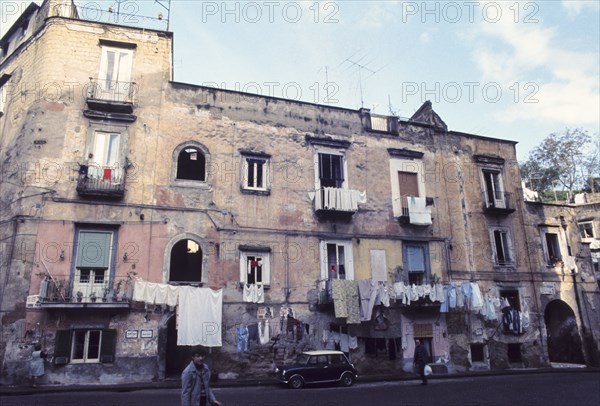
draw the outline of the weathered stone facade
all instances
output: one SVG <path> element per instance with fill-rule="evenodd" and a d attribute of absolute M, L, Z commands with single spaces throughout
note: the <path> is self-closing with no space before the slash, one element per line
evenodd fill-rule
<path fill-rule="evenodd" d="M 360 373 L 411 372 L 415 336 L 427 339 L 433 361 L 441 361 L 449 371 L 546 366 L 549 361 L 544 312 L 551 297 L 538 291 L 547 274 L 540 254 L 539 218 L 546 215 L 523 201 L 514 142 L 450 131 L 428 102 L 408 121 L 385 117 L 386 129 L 365 108 L 358 111 L 172 82 L 172 33 L 90 22 L 52 13 L 54 1 L 30 10 L 36 27 L 20 46 L 0 60 L 0 76 L 7 95 L 0 121 L 2 162 L 2 268 L 7 270 L 0 284 L 2 291 L 2 382 L 19 383 L 27 379 L 26 361 L 33 342 L 42 342 L 54 355 L 45 380 L 50 383 L 109 383 L 153 380 L 178 374 L 188 358 L 184 348 L 176 347 L 175 309 L 130 301 L 134 280 L 208 287 L 223 291 L 222 346 L 211 349 L 215 371 L 268 376 L 276 363 L 291 359 L 302 350 L 324 348 L 323 331 L 334 330 L 357 337 L 358 347 L 349 351 Z M 352 325 L 336 315 L 322 286 L 334 271 L 358 281 L 383 274 L 390 290 L 396 281 L 409 282 L 418 269 L 407 253 L 421 251 L 424 283 L 461 284 L 476 282 L 485 299 L 508 297 L 529 315 L 528 327 L 517 334 L 504 332 L 499 307 L 494 321 L 464 307 L 440 313 L 440 302 L 414 301 L 409 305 L 392 299 L 389 307 L 378 305 L 371 320 Z M 95 97 L 96 77 L 104 76 L 105 48 L 131 59 L 130 81 L 135 97 Z M 236 329 L 240 326 L 256 326 L 267 306 L 272 311 L 270 344 L 250 343 L 248 351 L 237 352 Z M 264 259 L 264 304 L 244 301 L 245 267 L 257 257 Z M 410 224 L 402 175 L 413 180 L 414 194 L 425 199 L 432 218 L 430 226 Z M 108 133 L 115 149 L 106 156 L 113 171 L 99 173 L 110 189 L 95 189 L 88 167 L 100 154 L 98 144 Z M 336 180 L 343 197 L 354 191 L 363 199 L 355 206 L 318 207 L 325 181 Z M 106 268 L 82 263 L 81 240 L 106 235 Z M 584 298 L 591 304 L 584 315 L 597 317 L 598 290 L 592 279 L 586 279 Z M 556 294 L 573 309 L 581 308 L 570 281 L 558 283 Z M 95 283 L 105 284 L 103 300 L 93 301 L 87 289 Z M 289 333 L 284 316 L 290 312 L 302 325 Z M 576 326 L 588 326 L 592 337 L 599 335 L 576 311 Z M 325 159 L 330 167 L 330 177 L 322 174 Z M 192 165 L 196 172 L 183 172 L 184 164 Z M 190 269 L 184 260 L 196 261 Z M 385 321 L 375 319 L 378 310 Z"/>

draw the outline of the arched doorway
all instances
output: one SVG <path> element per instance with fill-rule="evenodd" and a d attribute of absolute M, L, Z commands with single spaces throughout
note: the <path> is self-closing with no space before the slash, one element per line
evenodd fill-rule
<path fill-rule="evenodd" d="M 552 300 L 546 307 L 544 317 L 547 333 L 547 338 L 549 358 L 551 362 L 557 362 L 581 364 L 585 364 L 582 349 L 582 341 L 577 326 L 575 315 L 573 311 L 568 304 L 561 300 Z"/>
<path fill-rule="evenodd" d="M 172 315 L 167 322 L 166 350 L 165 369 L 165 374 L 166 378 L 174 378 L 180 376 L 184 368 L 188 365 L 191 360 L 190 352 L 192 347 L 190 346 L 177 346 L 176 316 Z"/>

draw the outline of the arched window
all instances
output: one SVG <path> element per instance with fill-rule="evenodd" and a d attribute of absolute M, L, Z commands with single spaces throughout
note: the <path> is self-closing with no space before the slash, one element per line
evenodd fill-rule
<path fill-rule="evenodd" d="M 177 165 L 176 178 L 179 179 L 203 181 L 206 181 L 205 172 L 205 165 L 206 167 L 205 157 L 202 151 L 198 148 L 189 146 L 182 149 L 178 156 Z"/>
<path fill-rule="evenodd" d="M 202 251 L 200 245 L 191 239 L 184 239 L 177 242 L 173 247 L 171 251 L 169 279 L 170 282 L 202 282 Z"/>

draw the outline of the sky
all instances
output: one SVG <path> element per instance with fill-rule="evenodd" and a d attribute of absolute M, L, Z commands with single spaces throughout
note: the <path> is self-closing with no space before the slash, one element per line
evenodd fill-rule
<path fill-rule="evenodd" d="M 166 1 L 81 1 L 75 3 L 85 8 L 79 13 L 90 19 L 108 18 L 107 8 L 120 9 L 123 19 L 151 22 L 140 17 L 163 15 L 163 21 L 152 21 L 165 30 L 168 15 L 170 31 L 174 32 L 174 81 L 212 86 L 353 109 L 370 108 L 372 113 L 409 118 L 427 99 L 451 130 L 516 141 L 518 159 L 524 162 L 530 150 L 551 133 L 580 127 L 597 138 L 600 131 L 600 2 L 596 1 L 347 1 L 214 1 L 172 0 L 169 13 Z M 24 8 L 29 2 L 0 0 L 1 34 L 12 25 L 14 5 Z"/>

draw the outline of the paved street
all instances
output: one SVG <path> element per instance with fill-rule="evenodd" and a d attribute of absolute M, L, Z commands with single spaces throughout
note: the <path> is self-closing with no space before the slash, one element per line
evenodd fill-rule
<path fill-rule="evenodd" d="M 353 405 L 510 405 L 542 405 L 546 406 L 571 404 L 581 406 L 595 406 L 600 404 L 600 372 L 566 372 L 495 376 L 467 377 L 431 380 L 429 386 L 420 386 L 417 381 L 406 381 L 367 383 L 358 383 L 350 388 L 333 387 L 329 386 L 311 387 L 299 390 L 291 390 L 277 386 L 215 388 L 216 397 L 226 406 L 285 406 L 304 405 L 316 406 Z M 0 397 L 1 406 L 34 405 L 54 406 L 135 405 L 177 405 L 179 401 L 179 392 L 175 389 L 148 389 L 128 392 L 69 392 Z"/>

